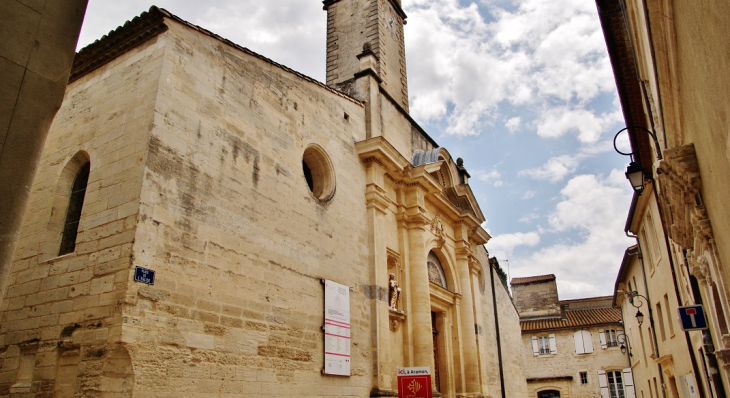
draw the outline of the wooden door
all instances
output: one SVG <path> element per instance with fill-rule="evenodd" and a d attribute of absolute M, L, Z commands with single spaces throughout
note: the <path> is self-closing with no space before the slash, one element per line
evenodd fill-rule
<path fill-rule="evenodd" d="M 433 346 L 434 368 L 434 375 L 433 373 L 435 387 L 437 391 L 441 391 L 439 372 L 439 354 L 437 338 L 438 336 L 438 331 L 436 325 L 436 319 L 437 315 L 435 312 L 431 312 L 432 325 L 433 341 Z"/>

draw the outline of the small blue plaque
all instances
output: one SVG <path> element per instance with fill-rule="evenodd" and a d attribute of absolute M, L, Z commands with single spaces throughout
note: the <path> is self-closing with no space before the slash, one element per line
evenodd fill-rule
<path fill-rule="evenodd" d="M 144 283 L 150 285 L 154 285 L 155 271 L 137 266 L 136 265 L 135 270 L 134 280 L 137 282 Z"/>

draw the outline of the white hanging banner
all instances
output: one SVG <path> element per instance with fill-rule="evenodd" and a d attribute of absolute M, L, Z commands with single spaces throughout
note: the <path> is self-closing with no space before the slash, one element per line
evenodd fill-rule
<path fill-rule="evenodd" d="M 325 321 L 324 328 L 324 352 L 325 356 L 323 373 L 335 375 L 350 376 L 350 318 L 349 287 L 337 283 L 329 280 L 324 280 L 325 292 L 324 296 L 325 300 L 324 308 L 325 312 L 324 317 Z"/>

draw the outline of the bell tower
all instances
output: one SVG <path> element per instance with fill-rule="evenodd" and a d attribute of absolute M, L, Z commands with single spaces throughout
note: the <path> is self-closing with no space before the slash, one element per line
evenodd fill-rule
<path fill-rule="evenodd" d="M 327 12 L 327 48 L 326 85 L 344 90 L 362 68 L 358 56 L 367 52 L 374 54 L 376 61 L 373 69 L 381 80 L 380 86 L 407 111 L 408 107 L 408 96 L 404 39 L 403 34 L 406 16 L 401 7 L 400 0 L 324 0 L 324 8 Z"/>

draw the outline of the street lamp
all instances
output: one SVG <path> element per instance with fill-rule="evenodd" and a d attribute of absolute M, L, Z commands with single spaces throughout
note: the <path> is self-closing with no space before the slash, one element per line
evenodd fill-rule
<path fill-rule="evenodd" d="M 655 133 L 643 127 L 637 126 L 628 126 L 618 131 L 614 137 L 613 143 L 615 151 L 620 154 L 626 156 L 630 156 L 631 160 L 626 172 L 626 176 L 629 180 L 635 192 L 639 195 L 643 192 L 644 186 L 644 175 L 642 167 L 635 161 L 634 156 L 639 150 L 641 146 L 637 145 L 637 149 L 629 153 L 622 152 L 617 148 L 616 141 L 617 137 L 624 131 L 632 129 L 638 129 L 647 133 L 651 136 L 654 142 L 657 154 L 657 159 L 663 159 L 657 137 Z"/>
<path fill-rule="evenodd" d="M 639 310 L 637 310 L 636 316 L 639 326 L 641 326 L 643 322 L 644 316 L 644 314 Z"/>
<path fill-rule="evenodd" d="M 626 354 L 628 352 L 629 357 L 633 357 L 630 344 L 628 337 L 625 333 L 621 332 L 623 333 L 618 333 L 616 336 L 616 340 L 620 347 L 622 354 Z"/>
<path fill-rule="evenodd" d="M 634 301 L 634 297 L 643 298 L 648 304 L 648 300 L 645 296 L 641 295 L 636 291 L 630 292 L 624 292 L 625 296 L 627 297 L 630 304 L 636 308 L 637 308 L 637 312 L 635 316 L 640 327 L 642 325 L 644 318 L 644 314 L 640 311 L 640 307 L 644 304 L 638 299 L 638 306 Z"/>

